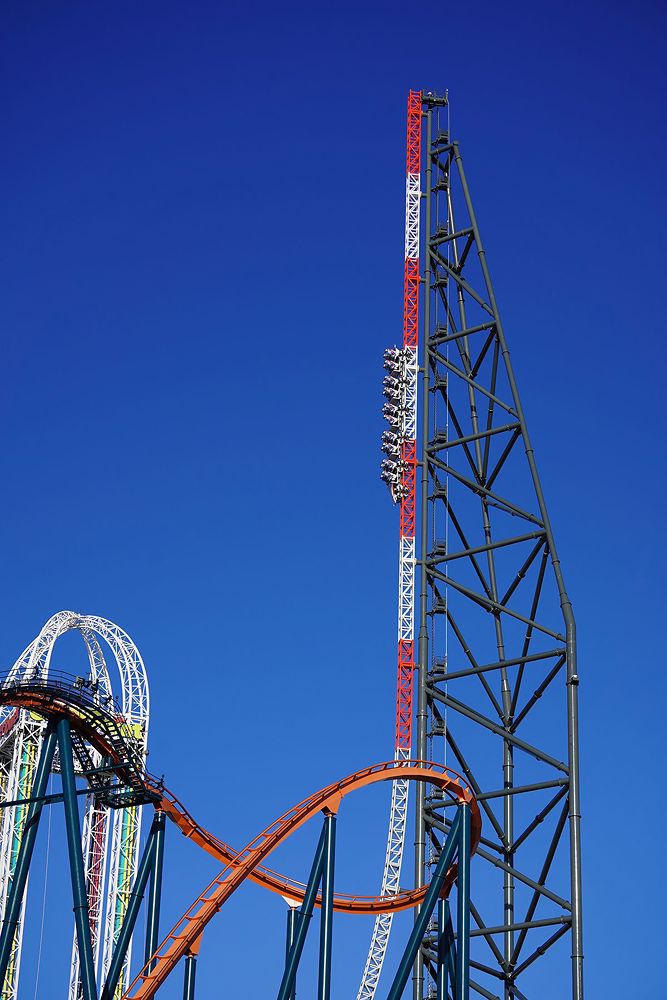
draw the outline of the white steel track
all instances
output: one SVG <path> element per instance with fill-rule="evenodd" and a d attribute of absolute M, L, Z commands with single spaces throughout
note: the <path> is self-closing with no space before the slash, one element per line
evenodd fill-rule
<path fill-rule="evenodd" d="M 120 679 L 121 713 L 144 756 L 146 752 L 150 706 L 146 671 L 141 657 L 131 638 L 115 624 L 103 618 L 64 611 L 53 616 L 16 661 L 9 674 L 9 680 L 47 678 L 54 646 L 59 637 L 72 630 L 79 631 L 85 644 L 89 663 L 89 683 L 96 699 L 101 705 L 112 704 L 112 690 L 107 663 L 100 638 L 111 651 Z M 129 807 L 112 810 L 95 802 L 93 796 L 87 796 L 83 825 L 82 845 L 89 902 L 93 952 L 100 986 L 105 977 L 136 874 L 141 826 L 141 807 Z M 0 784 L 3 798 L 28 798 L 42 741 L 43 723 L 24 712 L 4 708 L 0 712 Z M 3 809 L 0 827 L 0 911 L 3 912 L 22 834 L 23 820 L 19 806 Z M 24 917 L 22 910 L 11 959 L 1 993 L 2 1000 L 18 1000 L 19 974 Z M 68 1000 L 77 1000 L 81 996 L 77 942 L 73 934 Z M 129 982 L 130 949 L 114 996 L 120 996 Z"/>

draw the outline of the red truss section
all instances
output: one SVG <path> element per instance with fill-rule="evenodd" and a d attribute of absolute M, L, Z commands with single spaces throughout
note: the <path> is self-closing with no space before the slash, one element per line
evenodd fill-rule
<path fill-rule="evenodd" d="M 414 91 L 410 90 L 408 100 L 407 148 L 407 173 L 419 174 L 420 170 L 421 150 L 421 132 L 422 98 L 421 91 Z"/>
<path fill-rule="evenodd" d="M 416 443 L 413 439 L 403 442 L 401 451 L 402 467 L 402 498 L 400 508 L 400 533 L 402 537 L 415 538 L 416 483 L 416 468 L 417 464 L 416 453 Z"/>
<path fill-rule="evenodd" d="M 89 876 L 87 888 L 89 904 L 89 919 L 93 949 L 97 939 L 98 923 L 103 906 L 102 889 L 104 862 L 103 850 L 106 818 L 103 805 L 95 804 L 91 824 L 91 834 L 89 850 Z"/>
<path fill-rule="evenodd" d="M 397 689 L 395 749 L 407 749 L 411 748 L 412 732 L 412 702 L 414 659 L 414 644 L 412 640 L 401 640 L 398 644 L 398 668 Z"/>
<path fill-rule="evenodd" d="M 406 258 L 404 270 L 404 308 L 403 331 L 403 343 L 405 347 L 417 348 L 418 340 L 418 314 L 419 292 L 419 259 Z"/>

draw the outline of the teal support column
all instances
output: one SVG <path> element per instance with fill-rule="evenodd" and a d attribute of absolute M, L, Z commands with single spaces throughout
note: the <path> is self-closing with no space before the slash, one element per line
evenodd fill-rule
<path fill-rule="evenodd" d="M 186 955 L 185 964 L 184 981 L 183 996 L 183 1000 L 194 1000 L 195 994 L 195 985 L 197 957 L 191 953 Z"/>
<path fill-rule="evenodd" d="M 158 811 L 155 815 L 152 828 L 154 833 L 155 845 L 151 871 L 147 914 L 144 962 L 147 964 L 159 945 L 159 929 L 164 852 L 166 820 L 164 812 Z M 152 970 L 152 964 L 148 970 Z"/>
<path fill-rule="evenodd" d="M 298 910 L 294 907 L 289 907 L 287 917 L 286 951 L 285 956 L 286 966 L 288 961 L 291 949 L 294 942 L 297 920 L 298 922 Z M 289 994 L 288 1000 L 295 1000 L 296 996 L 296 978 L 295 976 L 290 996 Z"/>
<path fill-rule="evenodd" d="M 154 867 L 154 861 L 156 845 L 156 824 L 154 819 L 139 865 L 126 912 L 112 956 L 102 994 L 101 1000 L 112 1000 L 116 989 L 136 922 L 148 879 Z"/>
<path fill-rule="evenodd" d="M 438 932 L 436 1000 L 448 1000 L 448 993 L 451 976 L 452 990 L 455 993 L 455 951 L 454 936 L 448 899 L 439 898 L 438 903 Z"/>
<path fill-rule="evenodd" d="M 394 980 L 387 996 L 387 1000 L 400 1000 L 437 901 L 441 893 L 447 873 L 455 854 L 460 845 L 461 807 L 459 807 L 443 847 L 423 903 L 420 909 Z"/>
<path fill-rule="evenodd" d="M 322 888 L 319 967 L 318 1000 L 330 1000 L 331 992 L 332 941 L 335 852 L 336 815 L 332 813 L 325 816 L 324 833 L 325 839 L 322 878 Z"/>
<path fill-rule="evenodd" d="M 320 835 L 303 902 L 299 912 L 293 944 L 288 955 L 284 972 L 278 993 L 278 1000 L 288 1000 L 294 987 L 297 969 L 301 956 L 313 910 L 318 888 L 321 878 L 325 854 L 326 830 L 326 825 Z"/>
<path fill-rule="evenodd" d="M 83 1000 L 97 1000 L 93 953 L 90 933 L 89 910 L 81 845 L 81 832 L 70 727 L 68 719 L 60 719 L 57 724 L 57 730 L 63 790 L 73 904 L 80 965 L 80 976 L 83 995 Z"/>
<path fill-rule="evenodd" d="M 461 822 L 459 836 L 460 845 L 458 854 L 457 903 L 457 989 L 456 994 L 457 1000 L 469 1000 L 469 968 L 470 946 L 470 807 L 468 803 L 463 803 L 460 807 Z"/>
<path fill-rule="evenodd" d="M 53 727 L 49 724 L 42 746 L 34 780 L 32 793 L 14 873 L 9 889 L 0 938 L 0 985 L 4 982 L 19 918 L 45 794 L 56 745 L 56 735 Z"/>

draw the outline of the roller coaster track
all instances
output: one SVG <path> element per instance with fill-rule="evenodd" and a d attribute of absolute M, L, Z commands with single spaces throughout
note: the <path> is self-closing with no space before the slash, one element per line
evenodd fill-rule
<path fill-rule="evenodd" d="M 179 829 L 184 836 L 226 866 L 234 866 L 243 853 L 237 851 L 201 826 L 171 792 L 148 775 L 147 785 L 161 795 L 158 806 Z M 333 903 L 335 911 L 356 914 L 371 914 L 394 913 L 418 906 L 423 900 L 427 886 L 383 896 L 372 896 L 335 893 Z M 305 884 L 258 864 L 246 875 L 250 880 L 294 903 L 300 904 L 304 899 Z M 415 767 L 437 767 L 429 763 L 408 761 L 399 763 L 393 761 L 382 766 L 390 770 L 401 769 L 401 775 L 407 782 L 412 776 L 405 773 L 405 769 L 408 764 Z M 384 780 L 398 780 L 387 773 Z M 319 895 L 316 902 L 319 907 Z"/>
<path fill-rule="evenodd" d="M 146 755 L 149 718 L 149 691 L 145 667 L 137 647 L 126 632 L 105 618 L 64 610 L 53 615 L 17 659 L 6 678 L 6 682 L 55 676 L 51 663 L 57 641 L 68 632 L 78 632 L 85 644 L 89 676 L 80 679 L 94 695 L 95 704 L 104 705 L 113 702 L 109 668 L 116 667 L 120 683 L 119 716 L 130 729 L 136 752 Z M 92 781 L 83 814 L 83 851 L 95 965 L 101 956 L 101 975 L 105 977 L 130 900 L 138 860 L 141 829 L 141 807 L 136 808 L 128 802 L 122 809 L 99 794 L 99 780 Z M 0 788 L 8 799 L 30 797 L 35 764 L 43 744 L 44 725 L 17 709 L 0 709 Z M 3 810 L 0 834 L 0 908 L 3 912 L 22 838 L 25 808 L 11 805 Z M 12 959 L 0 989 L 3 1000 L 17 1000 L 24 919 L 22 911 L 14 938 Z M 74 933 L 71 953 L 69 1000 L 80 999 L 80 968 L 77 937 Z M 92 760 L 84 744 L 79 744 L 77 756 L 82 769 L 94 770 L 99 761 Z M 130 950 L 113 1000 L 119 1000 L 129 980 Z"/>
<path fill-rule="evenodd" d="M 45 678 L 34 681 L 10 678 L 0 686 L 0 705 L 26 709 L 48 718 L 66 718 L 77 736 L 110 760 L 119 783 L 108 790 L 108 794 L 138 802 L 150 803 L 169 817 L 186 837 L 226 866 L 194 901 L 123 995 L 124 1000 L 149 1000 L 164 983 L 184 955 L 196 950 L 205 927 L 242 883 L 248 878 L 295 903 L 303 900 L 305 885 L 262 866 L 261 862 L 297 829 L 320 812 L 337 812 L 341 800 L 351 792 L 380 781 L 414 780 L 429 783 L 455 802 L 468 802 L 471 808 L 471 854 L 475 851 L 481 835 L 481 817 L 476 801 L 466 782 L 455 772 L 443 766 L 423 761 L 390 761 L 365 768 L 320 790 L 286 812 L 238 852 L 201 826 L 175 796 L 157 779 L 147 774 L 132 742 L 126 738 L 123 724 L 113 712 L 94 703 L 87 693 L 60 679 Z M 333 901 L 335 910 L 351 913 L 391 913 L 416 906 L 423 900 L 427 886 L 382 897 L 336 894 Z M 450 887 L 456 877 L 456 865 L 448 871 L 446 887 Z"/>

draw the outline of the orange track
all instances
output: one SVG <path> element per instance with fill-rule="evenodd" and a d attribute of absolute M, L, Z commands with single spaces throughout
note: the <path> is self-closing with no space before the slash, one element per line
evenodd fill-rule
<path fill-rule="evenodd" d="M 163 796 L 159 806 L 187 838 L 226 866 L 235 864 L 238 854 L 233 848 L 202 827 L 168 789 L 150 783 Z M 333 907 L 336 911 L 357 914 L 376 914 L 384 912 L 396 912 L 415 907 L 422 902 L 427 890 L 426 886 L 403 891 L 391 896 L 369 896 L 338 893 L 334 895 Z M 260 864 L 247 875 L 250 880 L 290 901 L 301 903 L 305 893 L 306 885 Z M 319 895 L 315 905 L 320 906 Z"/>
<path fill-rule="evenodd" d="M 237 852 L 198 824 L 176 797 L 152 777 L 144 775 L 145 786 L 156 795 L 155 808 L 163 810 L 185 836 L 225 865 L 224 869 L 197 898 L 150 959 L 156 964 L 149 976 L 143 970 L 131 984 L 122 1000 L 149 1000 L 163 984 L 183 956 L 197 951 L 204 928 L 246 877 L 296 903 L 303 901 L 305 888 L 303 884 L 261 866 L 261 861 L 298 828 L 320 811 L 336 812 L 343 797 L 364 786 L 385 780 L 410 779 L 432 784 L 456 800 L 469 803 L 471 808 L 471 855 L 476 850 L 481 833 L 481 819 L 478 805 L 466 782 L 455 772 L 443 766 L 423 761 L 391 761 L 361 770 L 319 791 L 288 811 L 261 833 L 241 851 Z M 23 690 L 15 689 L 0 689 L 0 704 L 10 704 L 46 715 L 65 716 L 96 750 L 111 757 L 118 766 L 117 774 L 121 781 L 126 780 L 126 770 L 114 749 L 91 720 L 90 714 L 68 700 L 63 694 L 45 690 Z M 427 886 L 385 897 L 338 894 L 334 895 L 334 909 L 350 913 L 373 913 L 394 912 L 414 907 L 424 899 Z M 456 876 L 456 865 L 448 872 L 445 888 L 447 893 Z M 105 714 L 101 709 L 98 714 L 101 721 Z"/>
<path fill-rule="evenodd" d="M 196 950 L 205 927 L 246 878 L 250 877 L 262 860 L 297 829 L 320 811 L 336 812 L 343 797 L 356 789 L 384 780 L 409 779 L 428 782 L 460 801 L 468 802 L 471 807 L 471 852 L 475 851 L 481 832 L 481 819 L 476 800 L 460 777 L 446 768 L 423 762 L 402 762 L 390 761 L 357 772 L 321 790 L 288 811 L 249 843 L 197 898 L 162 943 L 147 965 L 131 984 L 122 1000 L 150 1000 L 184 956 Z M 382 912 L 388 900 L 378 899 L 375 912 Z M 453 867 L 448 874 L 448 887 L 452 882 L 456 873 Z M 150 975 L 145 971 L 150 963 L 155 963 Z M 355 909 L 351 897 L 349 909 Z"/>

